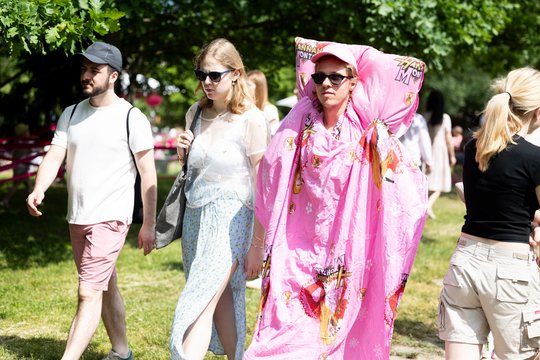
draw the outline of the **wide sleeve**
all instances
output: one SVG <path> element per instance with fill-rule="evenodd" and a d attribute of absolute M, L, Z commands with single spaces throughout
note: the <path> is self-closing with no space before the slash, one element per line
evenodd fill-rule
<path fill-rule="evenodd" d="M 252 108 L 244 115 L 248 116 L 247 121 L 245 139 L 246 155 L 251 157 L 251 156 L 264 153 L 269 143 L 270 135 L 269 125 L 262 111 L 256 108 Z"/>
<path fill-rule="evenodd" d="M 303 124 L 303 119 L 306 114 L 315 111 L 312 107 L 309 99 L 305 98 L 299 101 L 291 110 L 283 120 L 281 125 L 276 134 L 272 137 L 269 145 L 259 165 L 258 174 L 256 185 L 256 193 L 255 212 L 263 227 L 269 231 L 267 234 L 267 245 L 272 243 L 275 230 L 280 217 L 289 197 L 290 184 L 293 176 L 293 167 L 296 151 L 297 137 Z"/>
<path fill-rule="evenodd" d="M 352 94 L 352 101 L 353 107 L 364 129 L 375 120 L 381 120 L 389 127 L 390 131 L 399 137 L 405 133 L 410 124 L 418 106 L 418 93 L 422 85 L 424 74 L 424 63 L 412 57 L 384 53 L 368 46 L 358 45 L 347 45 L 357 60 L 358 77 L 359 81 Z M 297 37 L 295 41 L 296 49 L 297 88 L 300 95 L 315 98 L 314 85 L 311 79 L 311 74 L 315 71 L 315 66 L 311 61 L 312 56 L 321 51 L 332 42 L 305 39 Z"/>

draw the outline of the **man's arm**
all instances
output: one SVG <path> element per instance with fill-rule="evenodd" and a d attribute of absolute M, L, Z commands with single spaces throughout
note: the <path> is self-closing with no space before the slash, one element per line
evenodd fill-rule
<path fill-rule="evenodd" d="M 138 170 L 141 177 L 141 191 L 143 203 L 143 222 L 138 237 L 138 247 L 144 249 L 144 255 L 148 254 L 154 249 L 155 237 L 156 208 L 157 196 L 157 178 L 154 159 L 154 149 L 149 149 L 134 154 Z"/>
<path fill-rule="evenodd" d="M 36 208 L 43 202 L 45 192 L 52 183 L 56 177 L 59 169 L 62 164 L 66 154 L 66 149 L 57 145 L 52 145 L 45 156 L 38 170 L 34 188 L 32 192 L 27 198 L 27 207 L 31 216 L 41 216 L 43 213 Z"/>

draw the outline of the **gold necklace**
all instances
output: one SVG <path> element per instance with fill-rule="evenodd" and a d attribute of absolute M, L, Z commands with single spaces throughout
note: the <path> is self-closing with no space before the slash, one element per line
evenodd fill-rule
<path fill-rule="evenodd" d="M 229 112 L 228 109 L 224 110 L 223 112 L 219 113 L 212 107 L 211 110 L 212 108 L 212 110 L 215 114 L 215 118 L 218 119 L 222 118 L 225 115 Z"/>

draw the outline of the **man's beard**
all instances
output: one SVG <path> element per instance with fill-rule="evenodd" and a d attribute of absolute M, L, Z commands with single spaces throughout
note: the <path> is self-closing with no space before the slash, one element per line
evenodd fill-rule
<path fill-rule="evenodd" d="M 82 93 L 86 96 L 90 97 L 94 97 L 102 94 L 106 92 L 108 89 L 105 85 L 99 86 L 101 85 L 94 84 L 94 86 L 90 89 L 88 90 L 82 89 Z"/>

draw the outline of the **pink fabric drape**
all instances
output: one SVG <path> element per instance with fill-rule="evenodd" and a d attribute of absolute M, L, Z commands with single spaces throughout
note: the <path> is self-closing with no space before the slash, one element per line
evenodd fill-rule
<path fill-rule="evenodd" d="M 306 81 L 313 70 L 307 50 L 312 49 L 311 55 L 328 44 L 297 38 L 297 70 L 300 94 L 305 95 L 291 111 L 272 140 L 260 166 L 257 186 L 256 215 L 267 231 L 266 250 L 267 258 L 264 276 L 260 311 L 251 346 L 245 353 L 244 359 L 388 359 L 396 310 L 410 272 L 425 220 L 427 194 L 425 177 L 412 162 L 397 138 L 409 125 L 418 103 L 418 94 L 423 78 L 423 63 L 415 59 L 384 54 L 370 47 L 352 45 L 358 64 L 360 86 L 356 86 L 352 99 L 344 115 L 340 139 L 336 140 L 324 127 L 322 116 L 316 108 L 311 83 Z"/>

